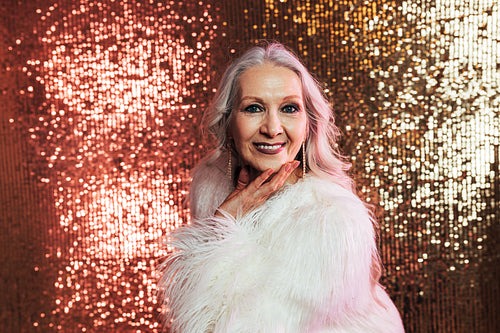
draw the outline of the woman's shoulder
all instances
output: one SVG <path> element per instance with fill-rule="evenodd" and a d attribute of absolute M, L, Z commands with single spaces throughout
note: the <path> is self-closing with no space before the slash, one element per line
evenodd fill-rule
<path fill-rule="evenodd" d="M 232 190 L 232 185 L 224 169 L 227 162 L 227 156 L 223 153 L 214 153 L 210 154 L 200 161 L 196 167 L 192 170 L 192 180 L 189 193 L 189 201 L 192 218 L 203 218 L 208 217 L 214 214 L 216 210 Z"/>
<path fill-rule="evenodd" d="M 322 178 L 312 175 L 308 175 L 304 180 L 297 182 L 286 201 L 293 202 L 297 210 L 300 214 L 309 216 L 308 220 L 312 223 L 319 221 L 331 221 L 326 224 L 336 228 L 342 225 L 349 226 L 350 229 L 355 228 L 365 228 L 368 226 L 373 226 L 374 220 L 369 208 L 355 193 L 332 180 Z"/>
<path fill-rule="evenodd" d="M 192 175 L 193 179 L 192 183 L 201 182 L 215 178 L 225 178 L 225 173 L 224 166 L 225 154 L 220 152 L 215 151 L 210 153 L 198 162 L 194 169 L 192 171 Z M 207 176 L 211 176 L 209 179 L 207 179 Z"/>
<path fill-rule="evenodd" d="M 353 204 L 360 205 L 358 204 L 364 205 L 360 198 L 351 190 L 346 188 L 339 183 L 335 182 L 335 180 L 312 175 L 308 175 L 303 181 L 299 181 L 300 185 L 296 190 L 300 192 L 309 192 L 310 196 L 315 202 L 329 205 L 334 203 L 343 202 L 349 202 Z"/>

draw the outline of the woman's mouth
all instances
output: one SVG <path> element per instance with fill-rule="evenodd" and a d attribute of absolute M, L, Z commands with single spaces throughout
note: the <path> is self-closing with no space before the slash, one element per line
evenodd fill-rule
<path fill-rule="evenodd" d="M 277 143 L 273 144 L 263 143 L 253 143 L 257 151 L 258 151 L 265 154 L 277 154 L 281 152 L 284 148 L 285 147 L 285 143 Z"/>

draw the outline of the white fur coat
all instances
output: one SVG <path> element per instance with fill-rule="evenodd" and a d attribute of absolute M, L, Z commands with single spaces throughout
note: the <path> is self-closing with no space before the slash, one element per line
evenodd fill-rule
<path fill-rule="evenodd" d="M 374 228 L 365 205 L 354 195 L 336 184 L 310 176 L 292 185 L 286 185 L 262 206 L 247 215 L 234 219 L 229 216 L 215 218 L 214 214 L 217 208 L 233 189 L 221 166 L 216 163 L 209 165 L 205 163 L 200 166 L 194 176 L 190 194 L 192 223 L 175 231 L 169 238 L 168 244 L 176 249 L 161 266 L 162 276 L 160 283 L 161 297 L 167 308 L 167 320 L 172 320 L 173 332 L 192 333 L 219 332 L 368 332 L 392 333 L 404 331 L 399 314 L 389 297 L 372 276 L 372 264 L 377 257 Z"/>

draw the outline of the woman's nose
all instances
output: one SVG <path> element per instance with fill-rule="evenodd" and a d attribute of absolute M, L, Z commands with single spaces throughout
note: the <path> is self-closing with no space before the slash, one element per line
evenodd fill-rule
<path fill-rule="evenodd" d="M 281 122 L 281 121 L 277 112 L 269 112 L 266 116 L 261 127 L 261 133 L 262 133 L 270 137 L 275 137 L 283 132 L 283 128 Z"/>

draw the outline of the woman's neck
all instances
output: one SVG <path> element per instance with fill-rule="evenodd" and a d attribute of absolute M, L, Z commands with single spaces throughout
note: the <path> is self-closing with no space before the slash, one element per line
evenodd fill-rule
<path fill-rule="evenodd" d="M 302 169 L 301 165 L 295 169 L 289 176 L 285 182 L 285 183 L 294 184 L 300 179 L 302 178 Z M 258 177 L 262 172 L 248 166 L 247 166 L 249 173 L 250 178 L 249 183 L 250 183 Z M 269 177 L 268 181 L 272 179 L 276 173 L 280 170 L 278 170 L 270 177 Z"/>

